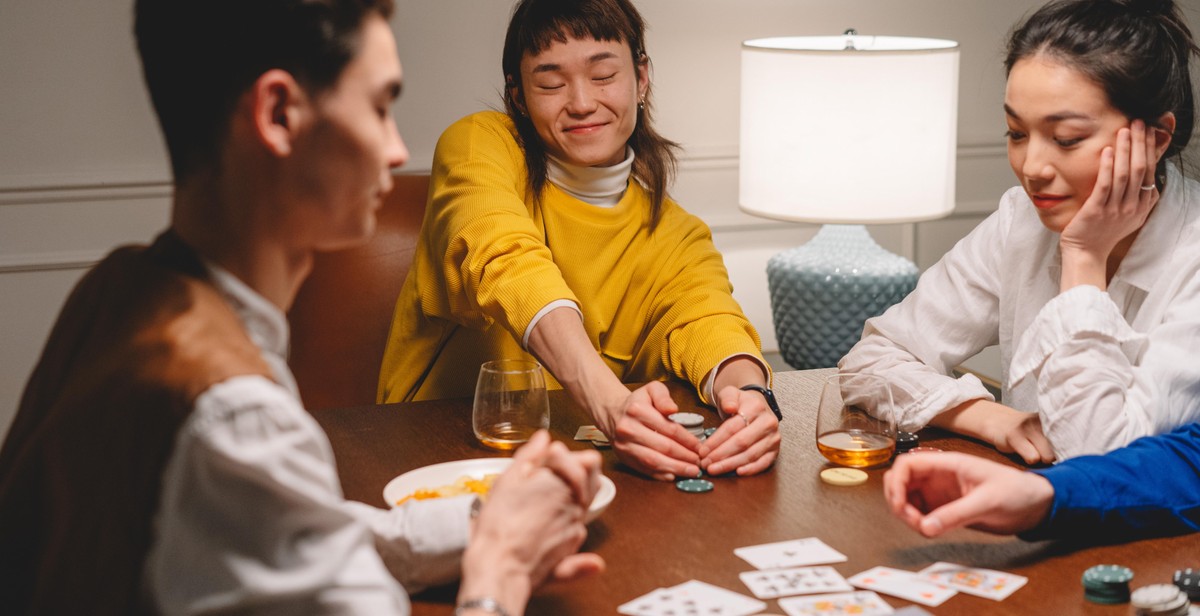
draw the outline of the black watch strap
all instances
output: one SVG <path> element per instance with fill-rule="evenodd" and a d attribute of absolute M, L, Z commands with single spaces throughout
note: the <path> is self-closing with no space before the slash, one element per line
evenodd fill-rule
<path fill-rule="evenodd" d="M 744 391 L 756 391 L 762 394 L 765 398 L 770 409 L 780 422 L 783 420 L 783 415 L 773 392 L 770 388 L 755 384 L 751 384 L 740 387 Z"/>

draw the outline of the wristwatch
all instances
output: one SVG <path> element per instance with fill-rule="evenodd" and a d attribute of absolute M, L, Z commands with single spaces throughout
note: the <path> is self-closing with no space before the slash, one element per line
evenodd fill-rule
<path fill-rule="evenodd" d="M 770 409 L 780 422 L 783 420 L 783 415 L 773 392 L 770 388 L 755 384 L 749 384 L 739 388 L 744 391 L 756 391 L 762 394 L 765 398 Z"/>

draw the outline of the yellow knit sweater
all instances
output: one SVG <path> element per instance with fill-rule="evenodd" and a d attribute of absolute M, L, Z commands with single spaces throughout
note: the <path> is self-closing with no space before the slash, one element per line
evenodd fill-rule
<path fill-rule="evenodd" d="M 733 297 L 727 272 L 705 224 L 668 199 L 656 230 L 649 233 L 649 194 L 634 180 L 614 208 L 597 207 L 578 200 L 548 182 L 540 206 L 527 196 L 525 162 L 512 123 L 504 114 L 490 111 L 469 115 L 446 129 L 437 145 L 432 173 L 430 197 L 413 263 L 399 296 L 380 375 L 379 401 L 389 402 L 471 396 L 481 362 L 501 358 L 530 357 L 519 345 L 527 327 L 540 309 L 553 300 L 568 299 L 579 304 L 589 339 L 610 368 L 624 382 L 641 382 L 675 376 L 700 388 L 707 373 L 727 356 L 743 352 L 761 358 L 759 337 Z"/>

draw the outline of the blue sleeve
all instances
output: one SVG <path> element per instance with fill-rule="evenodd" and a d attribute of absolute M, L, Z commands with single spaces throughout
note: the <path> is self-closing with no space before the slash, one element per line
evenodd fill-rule
<path fill-rule="evenodd" d="M 1067 460 L 1051 468 L 1033 471 L 1049 480 L 1055 491 L 1054 503 L 1047 519 L 1036 528 L 1021 535 L 1022 539 L 1033 540 L 1054 538 L 1083 541 L 1087 543 L 1111 543 L 1151 537 L 1174 535 L 1200 531 L 1200 423 L 1192 423 L 1166 434 L 1138 439 L 1126 447 L 1101 456 L 1085 456 Z"/>

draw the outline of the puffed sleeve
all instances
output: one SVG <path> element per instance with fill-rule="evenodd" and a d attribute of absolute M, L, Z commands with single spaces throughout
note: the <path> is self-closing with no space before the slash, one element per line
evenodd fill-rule
<path fill-rule="evenodd" d="M 445 130 L 437 146 L 431 180 L 431 195 L 422 238 L 427 240 L 428 260 L 434 271 L 421 273 L 439 279 L 433 284 L 421 283 L 422 311 L 427 315 L 440 317 L 478 330 L 497 322 L 520 341 L 539 309 L 558 299 L 580 303 L 565 282 L 545 243 L 543 230 L 526 200 L 526 175 L 523 156 L 506 120 L 498 113 L 483 113 L 466 117 Z"/>
<path fill-rule="evenodd" d="M 1200 347 L 1200 259 L 1192 242 L 1181 245 L 1165 276 L 1154 286 L 1140 310 L 1146 314 L 1162 314 L 1161 320 L 1137 332 L 1125 319 L 1108 293 L 1088 284 L 1072 288 L 1046 304 L 1020 339 L 1012 364 L 1012 380 L 1036 379 L 1038 403 L 1043 428 L 1059 459 L 1110 451 L 1141 437 L 1159 433 L 1200 418 L 1200 361 L 1196 361 L 1196 349 Z"/>
<path fill-rule="evenodd" d="M 1006 204 L 1012 191 L 1006 194 L 999 210 L 987 218 L 922 275 L 915 290 L 883 314 L 866 322 L 862 338 L 838 364 L 842 372 L 878 374 L 891 383 L 897 423 L 902 430 L 914 431 L 925 426 L 937 415 L 970 399 L 994 399 L 975 375 L 950 376 L 953 368 L 985 348 L 999 342 L 998 320 L 1001 258 L 1011 219 Z"/>

